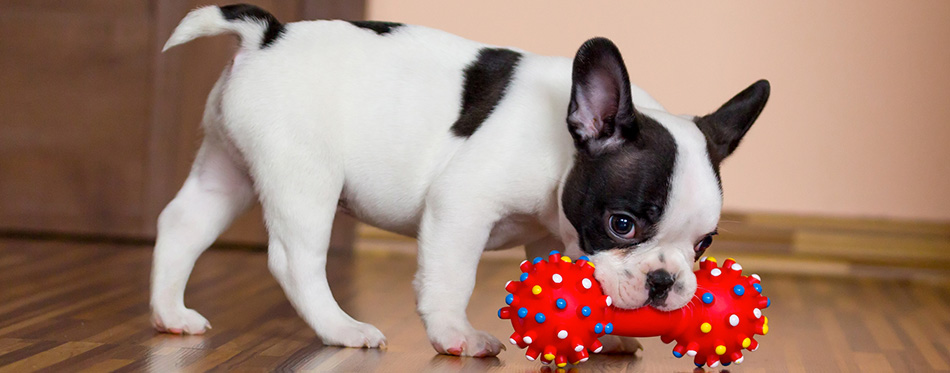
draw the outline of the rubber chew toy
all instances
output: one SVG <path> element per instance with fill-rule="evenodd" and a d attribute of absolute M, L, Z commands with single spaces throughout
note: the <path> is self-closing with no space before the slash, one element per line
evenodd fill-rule
<path fill-rule="evenodd" d="M 698 291 L 688 306 L 667 313 L 651 307 L 628 310 L 613 307 L 611 298 L 605 295 L 594 277 L 594 265 L 582 257 L 575 261 L 554 251 L 545 262 L 541 257 L 521 263 L 521 281 L 509 281 L 506 285 L 508 305 L 497 312 L 500 319 L 510 319 L 515 331 L 509 341 L 521 348 L 527 347 L 526 358 L 563 367 L 569 362 L 576 364 L 587 361 L 589 352 L 599 353 L 603 347 L 597 338 L 607 334 L 635 337 L 660 336 L 664 343 L 676 342 L 673 352 L 675 357 L 691 356 L 697 366 L 715 367 L 744 361 L 741 349 L 756 350 L 759 344 L 752 336 L 768 333 L 768 320 L 760 311 L 770 305 L 770 300 L 760 294 L 762 289 L 758 275 L 741 276 L 741 266 L 731 259 L 726 259 L 720 269 L 714 258 L 703 258 L 697 271 Z"/>

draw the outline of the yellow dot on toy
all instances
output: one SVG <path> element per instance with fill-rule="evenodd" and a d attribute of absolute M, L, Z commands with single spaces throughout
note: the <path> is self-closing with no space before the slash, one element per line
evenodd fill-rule
<path fill-rule="evenodd" d="M 762 330 L 762 335 L 764 335 L 768 334 L 769 329 L 768 325 L 763 325 Z"/>
<path fill-rule="evenodd" d="M 724 355 L 726 351 L 726 346 L 722 345 L 720 345 L 715 348 L 716 355 Z"/>
<path fill-rule="evenodd" d="M 707 259 L 705 260 L 710 261 L 714 263 L 717 263 L 717 261 L 715 257 L 707 257 Z"/>
<path fill-rule="evenodd" d="M 744 348 L 748 348 L 751 344 L 751 339 L 749 338 L 745 338 L 742 342 L 742 347 Z"/>
<path fill-rule="evenodd" d="M 571 258 L 566 256 L 562 256 L 561 259 L 561 260 L 565 262 L 570 263 L 572 262 L 572 260 Z"/>
<path fill-rule="evenodd" d="M 767 317 L 763 317 L 764 323 L 764 325 L 768 325 L 768 319 Z"/>
<path fill-rule="evenodd" d="M 566 362 L 562 362 L 562 363 L 557 364 L 557 366 L 562 368 L 566 366 L 567 364 Z"/>
<path fill-rule="evenodd" d="M 587 260 L 587 264 L 593 268 L 595 268 L 595 266 L 592 262 L 588 261 Z"/>
<path fill-rule="evenodd" d="M 734 259 L 730 257 L 730 258 L 725 259 L 728 261 L 736 261 Z"/>
<path fill-rule="evenodd" d="M 542 288 L 538 285 L 535 285 L 532 289 L 532 293 L 535 295 L 537 295 L 541 293 L 542 292 Z"/>
<path fill-rule="evenodd" d="M 553 354 L 545 354 L 544 357 L 547 360 L 553 360 L 555 359 L 555 355 Z"/>
<path fill-rule="evenodd" d="M 703 323 L 700 328 L 703 333 L 708 333 L 711 331 L 712 327 L 710 323 Z"/>

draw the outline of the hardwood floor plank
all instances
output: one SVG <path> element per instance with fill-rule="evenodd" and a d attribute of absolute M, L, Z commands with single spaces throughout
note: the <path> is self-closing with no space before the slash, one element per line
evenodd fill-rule
<path fill-rule="evenodd" d="M 33 344 L 33 342 L 21 339 L 13 338 L 0 338 L 0 356 L 4 355 L 9 353 L 31 345 Z"/>
<path fill-rule="evenodd" d="M 917 350 L 923 357 L 929 365 L 930 368 L 936 370 L 950 370 L 950 366 L 944 359 L 928 338 L 922 338 L 925 334 L 917 322 L 914 318 L 904 316 L 897 319 L 897 321 L 901 328 L 909 335 L 916 337 L 911 339 Z"/>
<path fill-rule="evenodd" d="M 216 328 L 201 336 L 177 336 L 157 333 L 149 326 L 148 283 L 151 248 L 81 245 L 69 248 L 62 245 L 0 241 L 0 258 L 11 256 L 26 258 L 36 254 L 38 267 L 17 268 L 24 277 L 10 280 L 34 282 L 29 286 L 15 283 L 11 286 L 30 290 L 0 305 L 9 318 L 0 320 L 0 369 L 7 371 L 40 370 L 45 372 L 113 370 L 123 372 L 154 371 L 471 371 L 475 372 L 544 371 L 539 364 L 524 360 L 524 351 L 510 346 L 496 358 L 478 359 L 441 356 L 433 351 L 416 312 L 412 281 L 416 267 L 413 244 L 401 251 L 358 251 L 349 256 L 333 256 L 328 266 L 332 292 L 343 308 L 354 317 L 378 326 L 390 342 L 386 350 L 349 349 L 323 346 L 312 330 L 302 321 L 268 271 L 265 252 L 211 250 L 198 262 L 189 284 L 186 303 L 206 316 Z M 949 281 L 936 283 L 889 277 L 854 278 L 846 273 L 791 271 L 775 262 L 776 272 L 740 258 L 744 266 L 762 274 L 764 293 L 774 301 L 766 312 L 772 328 L 769 335 L 757 337 L 761 344 L 760 350 L 747 353 L 744 365 L 728 368 L 735 372 L 818 371 L 950 371 L 950 317 L 946 312 L 950 299 Z M 519 275 L 517 253 L 486 255 L 479 265 L 477 283 L 467 311 L 474 326 L 502 339 L 511 333 L 510 324 L 494 315 L 506 295 L 503 284 Z M 596 356 L 580 368 L 585 371 L 692 371 L 692 363 L 670 355 L 671 346 L 662 344 L 657 338 L 644 338 L 641 356 Z M 96 259 L 67 266 L 54 256 L 65 251 L 64 257 Z M 59 274 L 40 273 L 58 267 Z"/>
<path fill-rule="evenodd" d="M 117 370 L 130 364 L 134 362 L 134 360 L 111 359 L 107 359 L 98 362 L 83 369 L 78 371 L 78 373 L 87 373 L 110 372 Z"/>
<path fill-rule="evenodd" d="M 100 346 L 100 344 L 87 342 L 67 342 L 53 348 L 43 351 L 0 368 L 0 373 L 15 372 L 33 372 L 67 359 L 74 356 Z"/>
<path fill-rule="evenodd" d="M 893 368 L 890 364 L 885 356 L 881 354 L 875 353 L 855 352 L 855 359 L 858 365 L 858 369 L 862 372 L 882 372 L 880 373 L 894 372 Z"/>
<path fill-rule="evenodd" d="M 900 341 L 893 329 L 893 320 L 887 320 L 884 315 L 873 313 L 866 313 L 862 315 L 863 321 L 866 325 L 871 337 L 877 346 L 878 350 L 883 351 L 900 351 L 904 349 L 904 345 Z"/>

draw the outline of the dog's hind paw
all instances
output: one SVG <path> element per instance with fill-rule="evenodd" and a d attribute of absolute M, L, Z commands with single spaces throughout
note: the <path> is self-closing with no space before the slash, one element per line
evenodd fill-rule
<path fill-rule="evenodd" d="M 463 331 L 454 329 L 450 329 L 435 333 L 430 334 L 430 341 L 437 352 L 441 354 L 460 356 L 483 357 L 490 357 L 498 355 L 500 351 L 506 348 L 498 339 L 486 332 L 472 329 L 473 330 Z"/>
<path fill-rule="evenodd" d="M 197 312 L 191 309 L 181 308 L 181 309 L 169 311 L 159 311 L 153 310 L 151 318 L 151 322 L 154 328 L 160 332 L 175 334 L 189 334 L 196 335 L 205 333 L 211 326 L 207 319 Z"/>
<path fill-rule="evenodd" d="M 325 345 L 331 345 L 358 348 L 386 348 L 386 336 L 374 326 L 370 324 L 355 321 L 351 324 L 341 328 L 337 328 L 331 332 L 327 333 L 320 333 L 322 339 Z"/>
<path fill-rule="evenodd" d="M 629 337 L 624 337 L 613 335 L 605 335 L 599 339 L 603 346 L 602 354 L 625 354 L 634 355 L 639 351 L 643 350 L 643 347 L 637 338 Z"/>

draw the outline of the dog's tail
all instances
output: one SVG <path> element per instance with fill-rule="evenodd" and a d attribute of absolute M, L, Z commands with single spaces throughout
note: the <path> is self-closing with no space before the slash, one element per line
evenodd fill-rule
<path fill-rule="evenodd" d="M 163 48 L 163 52 L 175 46 L 186 43 L 196 38 L 227 33 L 238 35 L 241 41 L 241 49 L 257 49 L 266 47 L 280 36 L 283 31 L 284 27 L 272 14 L 256 6 L 244 4 L 236 4 L 221 7 L 213 6 L 202 7 L 189 12 L 176 28 Z"/>

